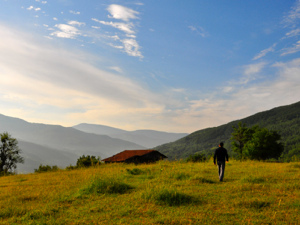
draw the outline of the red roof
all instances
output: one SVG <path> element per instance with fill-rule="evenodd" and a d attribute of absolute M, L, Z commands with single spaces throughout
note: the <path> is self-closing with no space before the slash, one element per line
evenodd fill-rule
<path fill-rule="evenodd" d="M 135 156 L 141 156 L 147 154 L 151 152 L 155 151 L 157 150 L 126 150 L 124 151 L 119 153 L 108 158 L 101 160 L 103 161 L 120 162 L 125 161 L 125 160 Z"/>

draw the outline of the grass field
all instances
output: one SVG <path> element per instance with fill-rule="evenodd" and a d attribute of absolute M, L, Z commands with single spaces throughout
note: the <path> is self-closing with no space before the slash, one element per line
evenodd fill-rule
<path fill-rule="evenodd" d="M 93 168 L 69 171 L 61 170 L 56 172 L 0 177 L 0 224 L 300 224 L 300 163 L 267 163 L 252 161 L 230 161 L 226 166 L 224 182 L 218 182 L 217 167 L 213 165 L 212 161 L 204 163 L 192 163 L 163 161 L 156 164 L 144 165 L 113 164 L 103 165 Z"/>

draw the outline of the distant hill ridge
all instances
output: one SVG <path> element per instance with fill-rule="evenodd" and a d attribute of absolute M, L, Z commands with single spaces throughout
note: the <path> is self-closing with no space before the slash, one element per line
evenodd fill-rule
<path fill-rule="evenodd" d="M 158 146 L 154 148 L 169 157 L 169 159 L 176 159 L 185 158 L 192 154 L 199 152 L 208 153 L 212 153 L 214 149 L 216 149 L 219 142 L 224 140 L 225 146 L 231 153 L 231 144 L 230 138 L 233 131 L 232 126 L 236 126 L 240 122 L 247 123 L 245 124 L 249 127 L 256 125 L 270 129 L 279 131 L 282 137 L 282 141 L 285 147 L 284 153 L 284 157 L 288 159 L 295 155 L 300 156 L 300 102 L 298 102 L 293 104 L 274 108 L 263 112 L 257 113 L 251 116 L 216 127 L 203 129 L 195 132 L 174 142 Z"/>
<path fill-rule="evenodd" d="M 128 131 L 120 129 L 107 126 L 101 125 L 82 123 L 72 127 L 74 128 L 88 133 L 92 133 L 101 135 L 105 134 L 111 137 L 135 143 L 139 145 L 145 146 L 147 148 L 152 148 L 155 146 L 175 141 L 179 139 L 188 135 L 188 133 L 171 133 L 159 131 L 151 130 L 144 130 Z"/>

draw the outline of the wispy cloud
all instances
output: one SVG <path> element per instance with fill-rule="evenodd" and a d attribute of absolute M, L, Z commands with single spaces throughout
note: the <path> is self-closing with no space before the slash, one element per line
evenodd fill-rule
<path fill-rule="evenodd" d="M 285 56 L 286 55 L 295 53 L 300 51 L 300 41 L 297 41 L 292 47 L 288 48 L 284 48 L 281 50 L 282 52 L 281 56 Z"/>
<path fill-rule="evenodd" d="M 282 22 L 285 26 L 285 27 L 290 26 L 294 27 L 297 22 L 298 24 L 298 21 L 297 21 L 300 17 L 300 1 L 298 0 L 297 0 L 294 5 L 291 9 L 287 16 L 285 16 Z"/>
<path fill-rule="evenodd" d="M 132 30 L 133 24 L 131 23 L 126 23 L 110 22 L 100 21 L 94 18 L 92 18 L 92 20 L 101 24 L 111 26 L 120 30 L 126 33 L 130 34 L 134 34 L 136 32 Z"/>
<path fill-rule="evenodd" d="M 204 28 L 197 26 L 199 27 L 192 26 L 188 26 L 189 29 L 191 29 L 191 31 L 196 32 L 198 34 L 203 37 L 206 37 L 210 34 L 208 32 L 203 29 Z"/>
<path fill-rule="evenodd" d="M 96 29 L 100 29 L 101 27 L 96 26 L 92 26 L 92 28 Z"/>
<path fill-rule="evenodd" d="M 80 14 L 80 12 L 76 12 L 72 10 L 68 11 L 73 14 L 78 15 Z"/>
<path fill-rule="evenodd" d="M 268 53 L 270 52 L 274 52 L 274 49 L 277 44 L 276 42 L 275 44 L 274 44 L 270 47 L 261 51 L 261 52 L 254 56 L 255 57 L 251 60 L 256 60 L 263 57 Z"/>
<path fill-rule="evenodd" d="M 116 71 L 119 73 L 123 73 L 123 70 L 119 67 L 115 66 L 113 67 L 109 67 L 109 69 Z"/>
<path fill-rule="evenodd" d="M 140 13 L 131 9 L 120 5 L 112 4 L 107 8 L 108 12 L 112 15 L 108 15 L 109 18 L 119 19 L 127 22 L 131 19 L 138 19 L 137 15 Z"/>
<path fill-rule="evenodd" d="M 69 21 L 68 24 L 71 25 L 83 26 L 87 25 L 83 22 L 73 21 Z"/>
<path fill-rule="evenodd" d="M 126 22 L 115 22 L 109 21 L 111 22 L 95 19 L 97 18 L 92 18 L 92 20 L 101 24 L 113 27 L 125 33 L 126 39 L 121 39 L 122 35 L 107 36 L 108 38 L 112 38 L 116 41 L 119 41 L 124 45 L 122 46 L 110 43 L 107 43 L 112 47 L 120 49 L 128 54 L 128 55 L 138 57 L 141 59 L 143 58 L 142 52 L 141 54 L 140 49 L 141 48 L 136 40 L 135 41 L 136 35 L 136 31 L 134 30 L 135 26 L 134 22 L 130 22 L 131 19 L 140 19 L 136 16 L 139 15 L 139 12 L 129 8 L 120 5 L 112 4 L 107 9 L 107 10 L 111 15 L 107 16 L 110 18 L 117 19 L 125 21 Z"/>
<path fill-rule="evenodd" d="M 55 25 L 59 30 L 60 31 L 56 31 L 50 34 L 53 36 L 55 36 L 61 38 L 66 38 L 73 39 L 77 36 L 81 34 L 78 29 L 72 26 L 71 26 L 64 24 L 59 24 Z"/>
<path fill-rule="evenodd" d="M 55 17 L 53 17 L 53 20 L 57 21 L 58 19 Z"/>
<path fill-rule="evenodd" d="M 135 56 L 138 57 L 143 58 L 143 56 L 140 51 L 139 52 L 140 47 L 136 40 L 134 39 L 126 39 L 122 40 L 122 41 L 124 45 L 124 49 L 127 54 L 131 56 Z"/>
<path fill-rule="evenodd" d="M 299 28 L 292 30 L 287 33 L 286 34 L 285 38 L 288 38 L 300 35 L 300 28 Z"/>

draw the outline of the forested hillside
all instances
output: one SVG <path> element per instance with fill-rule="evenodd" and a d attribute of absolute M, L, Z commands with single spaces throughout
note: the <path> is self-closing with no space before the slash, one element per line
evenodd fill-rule
<path fill-rule="evenodd" d="M 226 143 L 224 147 L 228 149 L 230 154 L 232 154 L 231 149 L 231 142 L 230 138 L 233 131 L 232 126 L 236 126 L 240 122 L 245 123 L 249 127 L 257 125 L 273 130 L 277 130 L 282 136 L 282 143 L 284 144 L 285 148 L 283 155 L 286 160 L 288 160 L 295 155 L 300 155 L 300 102 L 291 105 L 278 107 L 267 111 L 261 112 L 240 120 L 233 121 L 227 124 L 212 128 L 209 128 L 197 131 L 177 141 L 159 146 L 155 148 L 157 150 L 168 156 L 170 160 L 175 159 L 185 158 L 188 156 L 197 152 L 203 152 L 207 154 L 211 154 L 221 140 Z"/>

